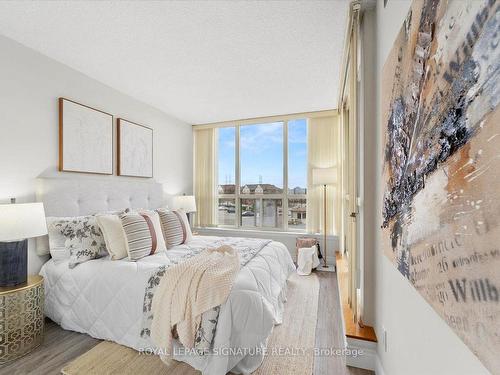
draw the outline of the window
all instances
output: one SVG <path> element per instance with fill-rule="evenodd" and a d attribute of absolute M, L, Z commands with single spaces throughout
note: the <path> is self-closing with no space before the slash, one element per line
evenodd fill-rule
<path fill-rule="evenodd" d="M 218 201 L 218 223 L 222 225 L 235 225 L 236 221 L 236 210 L 235 199 L 219 198 Z"/>
<path fill-rule="evenodd" d="M 307 119 L 300 119 L 263 124 L 239 125 L 217 128 L 218 190 L 218 225 L 247 228 L 290 230 L 304 231 L 307 212 L 306 198 L 307 180 Z"/>
<path fill-rule="evenodd" d="M 240 126 L 240 146 L 241 194 L 283 194 L 283 122 L 278 123 Z"/>
<path fill-rule="evenodd" d="M 283 216 L 282 203 L 282 199 L 263 199 L 263 203 L 262 226 L 270 228 L 283 228 Z"/>
<path fill-rule="evenodd" d="M 236 162 L 235 164 L 236 150 L 235 140 L 236 130 L 235 126 L 234 127 L 222 128 L 217 129 L 218 137 L 217 149 L 218 161 L 218 210 L 217 219 L 219 225 L 225 225 L 236 226 L 236 207 L 235 182 Z"/>
<path fill-rule="evenodd" d="M 307 206 L 306 202 L 307 184 L 307 122 L 304 118 L 299 120 L 293 120 L 288 122 L 288 211 L 288 228 L 291 230 L 305 230 L 306 226 L 306 222 Z"/>
<path fill-rule="evenodd" d="M 261 221 L 260 199 L 255 199 L 241 198 L 240 201 L 241 202 L 240 209 L 240 223 L 241 227 L 260 227 Z"/>

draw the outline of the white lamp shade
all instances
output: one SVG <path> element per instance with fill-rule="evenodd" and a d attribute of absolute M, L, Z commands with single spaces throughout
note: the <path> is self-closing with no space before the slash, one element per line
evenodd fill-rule
<path fill-rule="evenodd" d="M 337 182 L 337 177 L 336 168 L 315 168 L 313 169 L 312 170 L 312 181 L 313 185 L 324 185 L 333 184 Z"/>
<path fill-rule="evenodd" d="M 44 208 L 42 203 L 28 203 L 24 204 L 8 204 L 0 205 L 0 240 L 1 242 L 20 240 L 28 238 L 41 236 L 47 234 L 47 229 Z"/>
<path fill-rule="evenodd" d="M 173 200 L 173 208 L 176 209 L 182 209 L 186 212 L 188 213 L 197 211 L 196 206 L 195 197 L 191 195 L 184 195 L 180 196 L 175 196 Z"/>

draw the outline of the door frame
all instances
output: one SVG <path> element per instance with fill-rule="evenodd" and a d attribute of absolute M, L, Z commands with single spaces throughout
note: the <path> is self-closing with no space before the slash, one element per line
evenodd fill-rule
<path fill-rule="evenodd" d="M 348 277 L 348 301 L 353 313 L 353 319 L 362 326 L 364 285 L 364 258 L 363 235 L 362 231 L 364 219 L 363 210 L 363 201 L 364 197 L 363 162 L 362 145 L 364 140 L 363 132 L 362 95 L 362 70 L 359 65 L 361 58 L 359 34 L 360 20 L 359 12 L 361 7 L 359 2 L 352 2 L 350 8 L 348 26 L 346 34 L 343 67 L 341 71 L 341 87 L 338 107 L 342 120 L 342 129 L 344 136 L 342 137 L 344 158 L 342 168 L 347 170 L 343 174 L 343 224 L 342 228 L 343 250 L 347 256 L 349 272 Z M 355 217 L 350 217 L 353 212 Z"/>

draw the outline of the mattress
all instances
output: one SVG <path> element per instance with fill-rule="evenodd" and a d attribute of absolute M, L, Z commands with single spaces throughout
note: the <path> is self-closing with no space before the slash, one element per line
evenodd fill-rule
<path fill-rule="evenodd" d="M 45 264 L 39 273 L 44 277 L 45 295 L 45 314 L 65 329 L 85 333 L 93 337 L 111 341 L 142 351 L 155 351 L 154 344 L 140 336 L 144 321 L 143 304 L 146 284 L 151 275 L 161 266 L 182 261 L 188 249 L 187 245 L 182 245 L 161 253 L 146 257 L 136 262 L 126 260 L 112 261 L 108 258 L 96 259 L 79 265 L 70 270 L 66 261 L 55 263 L 52 259 Z M 183 351 L 179 344 L 174 341 L 174 358 L 185 362 L 208 375 L 224 374 L 230 371 L 237 373 L 248 373 L 254 371 L 261 364 L 265 345 L 274 325 L 281 323 L 286 293 L 286 281 L 295 268 L 287 248 L 279 242 L 270 242 L 239 271 L 228 299 L 221 307 L 213 343 L 214 355 L 199 355 L 190 351 Z M 209 236 L 195 236 L 188 248 L 210 248 L 225 238 Z"/>

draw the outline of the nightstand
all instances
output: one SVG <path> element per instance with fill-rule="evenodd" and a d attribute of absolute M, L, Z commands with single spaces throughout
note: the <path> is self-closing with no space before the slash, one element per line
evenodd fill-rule
<path fill-rule="evenodd" d="M 44 309 L 44 296 L 43 277 L 36 275 L 34 276 L 28 276 L 27 282 L 22 284 L 10 287 L 0 287 L 0 365 L 9 362 L 22 356 L 28 353 L 38 346 L 43 342 L 44 322 L 43 307 Z"/>

